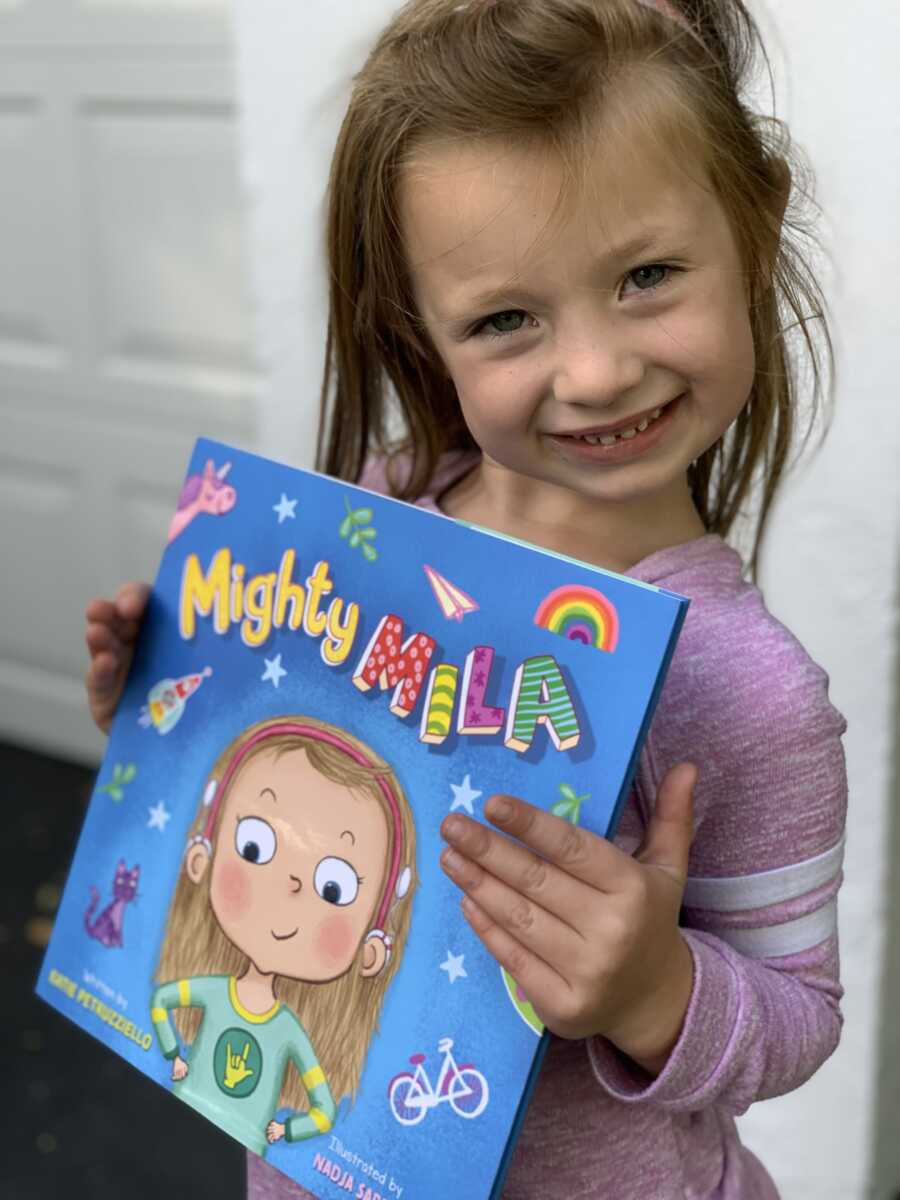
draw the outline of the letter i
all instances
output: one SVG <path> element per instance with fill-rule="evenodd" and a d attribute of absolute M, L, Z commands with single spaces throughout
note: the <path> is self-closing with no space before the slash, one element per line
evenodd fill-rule
<path fill-rule="evenodd" d="M 234 563 L 231 574 L 232 578 L 230 604 L 230 617 L 232 623 L 237 623 L 243 617 L 244 597 L 244 583 L 245 565 L 240 563 Z"/>
<path fill-rule="evenodd" d="M 419 740 L 424 743 L 438 745 L 444 742 L 450 730 L 459 674 L 459 669 L 449 664 L 440 663 L 430 673 L 424 704 L 424 710 L 420 727 Z"/>

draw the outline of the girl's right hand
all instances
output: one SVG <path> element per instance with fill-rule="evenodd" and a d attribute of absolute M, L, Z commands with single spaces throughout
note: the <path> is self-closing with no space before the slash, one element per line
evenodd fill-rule
<path fill-rule="evenodd" d="M 189 1069 L 187 1062 L 177 1055 L 173 1061 L 172 1072 L 171 1079 L 176 1082 L 183 1079 L 187 1076 Z"/>
<path fill-rule="evenodd" d="M 85 610 L 87 623 L 85 639 L 91 659 L 85 678 L 89 707 L 94 721 L 103 732 L 108 733 L 119 701 L 133 656 L 137 636 L 150 592 L 150 585 L 139 582 L 128 582 L 121 587 L 112 601 L 100 598 L 92 599 Z"/>

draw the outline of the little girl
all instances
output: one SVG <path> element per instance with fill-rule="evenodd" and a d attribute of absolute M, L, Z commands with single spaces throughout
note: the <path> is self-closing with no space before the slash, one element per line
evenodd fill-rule
<path fill-rule="evenodd" d="M 797 386 L 783 331 L 795 328 L 819 394 L 822 353 L 809 325 L 822 311 L 818 288 L 792 240 L 786 138 L 742 101 L 758 35 L 741 0 L 410 0 L 383 32 L 357 80 L 333 161 L 328 229 L 332 300 L 318 465 L 330 474 L 687 595 L 693 600 L 614 844 L 566 825 L 521 799 L 493 796 L 484 807 L 490 826 L 455 814 L 444 822 L 444 868 L 459 885 L 470 926 L 529 996 L 553 1036 L 506 1179 L 506 1200 L 702 1200 L 772 1200 L 777 1192 L 761 1163 L 739 1143 L 734 1118 L 753 1102 L 798 1088 L 836 1048 L 841 1027 L 836 921 L 846 803 L 841 717 L 827 700 L 827 679 L 744 578 L 741 557 L 723 541 L 758 486 L 761 504 L 751 562 L 793 441 Z M 128 665 L 147 589 L 128 584 L 115 599 L 88 606 L 88 696 L 97 723 L 108 728 Z M 282 1200 L 306 1194 L 251 1155 L 249 1197 Z"/>
<path fill-rule="evenodd" d="M 281 716 L 255 723 L 221 753 L 205 786 L 169 912 L 150 1010 L 160 1049 L 171 1065 L 178 1095 L 263 1156 L 269 1144 L 284 1138 L 291 1143 L 329 1131 L 341 1098 L 355 1094 L 386 991 L 401 961 L 409 928 L 415 864 L 415 834 L 412 813 L 394 772 L 359 739 L 336 727 L 306 716 Z M 191 1050 L 184 1059 L 169 1013 L 185 1010 L 174 1019 Z M 280 1102 L 296 1111 L 281 1121 L 274 1117 Z"/>

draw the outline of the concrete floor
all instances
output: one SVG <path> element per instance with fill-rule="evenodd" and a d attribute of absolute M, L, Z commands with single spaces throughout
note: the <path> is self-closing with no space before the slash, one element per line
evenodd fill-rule
<path fill-rule="evenodd" d="M 92 771 L 0 743 L 0 810 L 3 814 L 3 870 L 0 874 L 0 962 L 3 1063 L 3 1152 L 0 1156 L 0 1197 L 4 1200 L 206 1200 L 240 1200 L 245 1191 L 244 1152 L 240 1146 L 38 999 L 32 990 L 93 782 Z"/>

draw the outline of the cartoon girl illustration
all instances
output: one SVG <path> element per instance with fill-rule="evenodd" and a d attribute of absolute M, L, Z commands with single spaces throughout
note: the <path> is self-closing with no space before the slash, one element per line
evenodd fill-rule
<path fill-rule="evenodd" d="M 354 1097 L 387 988 L 399 967 L 409 928 L 415 879 L 415 829 L 409 805 L 391 768 L 360 740 L 336 727 L 306 716 L 282 716 L 251 725 L 219 756 L 206 786 L 170 908 L 152 999 L 152 1021 L 164 1056 L 172 1062 L 172 1080 L 180 1097 L 260 1154 L 281 1137 L 292 1143 L 330 1130 L 342 1097 Z M 183 1057 L 170 1014 L 177 1009 L 174 1022 L 190 1049 Z M 294 1110 L 284 1122 L 274 1119 L 280 1105 Z"/>

